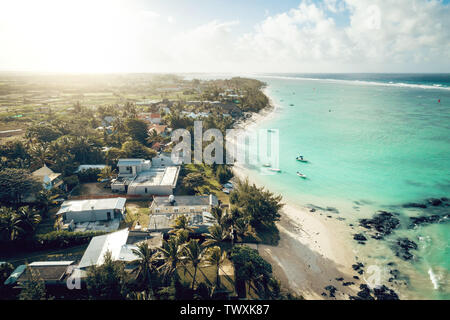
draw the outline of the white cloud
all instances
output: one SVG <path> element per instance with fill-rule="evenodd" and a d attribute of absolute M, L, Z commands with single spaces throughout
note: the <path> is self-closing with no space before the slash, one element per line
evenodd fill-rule
<path fill-rule="evenodd" d="M 415 1 L 412 6 L 410 0 L 383 1 L 364 0 L 346 0 L 345 3 L 337 1 L 327 1 L 317 4 L 305 0 L 296 8 L 284 13 L 269 17 L 257 26 L 254 32 L 245 35 L 239 39 L 239 46 L 247 56 L 251 56 L 253 62 L 260 61 L 252 66 L 255 70 L 280 71 L 391 71 L 444 71 L 442 67 L 449 71 L 450 63 L 450 8 L 437 1 Z M 349 14 L 350 26 L 337 26 L 335 21 L 326 11 L 336 12 L 345 7 Z M 348 70 L 356 66 L 357 70 Z"/>

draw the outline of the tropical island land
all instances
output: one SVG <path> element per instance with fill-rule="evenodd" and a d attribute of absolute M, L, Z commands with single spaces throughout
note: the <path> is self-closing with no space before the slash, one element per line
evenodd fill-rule
<path fill-rule="evenodd" d="M 278 111 L 261 81 L 236 77 L 226 80 L 187 80 L 177 75 L 125 75 L 108 77 L 102 76 L 15 76 L 7 74 L 2 81 L 1 128 L 21 128 L 21 134 L 7 131 L 1 143 L 2 254 L 3 282 L 6 297 L 28 298 L 31 293 L 42 297 L 64 295 L 59 292 L 71 276 L 66 275 L 59 281 L 40 279 L 33 269 L 79 270 L 84 291 L 71 290 L 72 298 L 101 298 L 114 293 L 114 298 L 135 299 L 170 299 L 174 297 L 192 298 L 201 292 L 203 299 L 234 296 L 271 299 L 398 299 L 396 291 L 385 286 L 375 291 L 368 287 L 362 276 L 363 265 L 357 258 L 349 245 L 353 235 L 340 221 L 321 217 L 272 193 L 242 166 L 236 165 L 183 164 L 171 174 L 170 152 L 172 147 L 170 132 L 185 127 L 192 133 L 194 120 L 202 120 L 204 129 L 217 128 L 223 132 L 231 128 L 247 128 Z M 114 218 L 109 214 L 83 220 L 75 215 L 67 216 L 76 207 L 91 206 L 78 214 L 88 216 L 95 206 L 102 207 L 121 197 L 125 200 L 122 207 L 113 204 Z M 206 209 L 185 208 L 184 215 L 170 208 L 168 213 L 161 214 L 166 202 L 177 201 L 192 206 L 213 195 L 217 202 Z M 90 283 L 112 267 L 118 282 L 125 284 L 116 290 L 99 290 L 106 283 Z M 92 253 L 90 247 L 93 241 L 107 243 L 109 238 L 122 237 L 122 247 L 108 248 L 105 244 L 100 251 L 109 255 L 101 259 L 99 252 Z M 43 288 L 37 293 L 28 291 L 23 279 L 31 278 Z M 258 270 L 251 269 L 240 257 L 249 256 L 260 266 Z M 83 264 L 85 257 L 93 254 L 99 256 L 96 264 Z M 143 172 L 132 179 L 145 181 L 141 183 L 130 181 L 129 168 Z M 160 182 L 146 184 L 149 176 L 161 177 Z M 21 275 L 16 279 L 9 277 L 16 267 Z M 174 185 L 164 186 L 161 181 L 168 179 L 175 181 Z M 173 196 L 165 200 L 167 187 Z M 216 272 L 210 263 L 215 256 Z M 202 216 L 203 210 L 209 211 L 210 217 Z M 50 286 L 50 293 L 44 291 L 45 286 Z M 127 264 L 116 260 L 127 259 Z M 149 159 L 153 168 L 147 168 Z"/>
<path fill-rule="evenodd" d="M 282 198 L 245 181 L 231 180 L 234 175 L 228 165 L 187 164 L 178 166 L 170 164 L 170 131 L 180 128 L 192 129 L 194 120 L 202 119 L 205 128 L 217 128 L 223 131 L 267 106 L 269 101 L 260 89 L 265 85 L 261 81 L 243 78 L 205 81 L 195 80 L 188 81 L 173 75 L 123 75 L 106 79 L 100 76 L 6 75 L 1 78 L 1 125 L 2 139 L 0 147 L 1 251 L 1 290 L 3 299 L 43 299 L 47 298 L 96 299 L 177 299 L 241 297 L 275 299 L 302 297 L 281 288 L 268 263 L 254 249 L 257 243 L 277 244 L 279 237 L 276 225 Z M 67 289 L 69 282 L 78 290 Z M 179 203 L 179 208 L 173 209 L 173 203 Z"/>

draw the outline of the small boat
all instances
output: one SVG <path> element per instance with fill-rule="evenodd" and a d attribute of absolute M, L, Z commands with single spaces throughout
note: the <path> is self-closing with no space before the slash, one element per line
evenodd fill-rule
<path fill-rule="evenodd" d="M 272 165 L 270 163 L 267 163 L 263 164 L 263 167 L 269 167 Z"/>
<path fill-rule="evenodd" d="M 294 106 L 295 105 L 291 103 L 290 106 Z"/>
<path fill-rule="evenodd" d="M 269 170 L 276 172 L 281 172 L 281 169 L 275 168 L 269 168 Z"/>
<path fill-rule="evenodd" d="M 306 178 L 306 175 L 303 174 L 299 172 L 297 172 L 297 175 L 302 178 Z"/>
<path fill-rule="evenodd" d="M 303 156 L 299 156 L 295 158 L 297 159 L 295 160 L 306 163 L 307 162 L 309 161 L 305 159 L 304 158 Z"/>
<path fill-rule="evenodd" d="M 266 130 L 269 132 L 275 132 L 275 130 L 271 129 Z"/>

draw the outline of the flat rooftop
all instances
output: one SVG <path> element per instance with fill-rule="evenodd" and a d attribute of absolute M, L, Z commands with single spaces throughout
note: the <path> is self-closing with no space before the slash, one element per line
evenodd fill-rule
<path fill-rule="evenodd" d="M 140 172 L 137 176 L 131 183 L 130 185 L 139 186 L 157 186 L 162 185 L 167 186 L 171 186 L 175 187 L 179 170 L 179 167 L 175 166 L 165 167 L 166 168 L 160 167 L 156 168 L 154 167 L 147 171 Z"/>
<path fill-rule="evenodd" d="M 168 196 L 162 196 L 154 197 L 153 203 L 158 207 L 165 206 L 209 206 L 207 205 L 218 206 L 218 198 L 214 195 L 206 195 L 204 196 L 173 196 L 174 204 L 170 203 Z"/>
<path fill-rule="evenodd" d="M 81 212 L 95 210 L 106 210 L 111 209 L 109 210 L 117 209 L 122 210 L 125 206 L 126 198 L 106 198 L 104 199 L 100 199 L 78 200 L 64 201 L 62 205 L 57 214 L 61 214 L 67 212 Z"/>

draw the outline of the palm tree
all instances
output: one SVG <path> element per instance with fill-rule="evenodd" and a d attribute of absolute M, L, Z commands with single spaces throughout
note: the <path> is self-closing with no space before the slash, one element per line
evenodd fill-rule
<path fill-rule="evenodd" d="M 15 222 L 25 231 L 29 233 L 33 232 L 35 229 L 35 225 L 36 225 L 41 222 L 41 216 L 34 210 L 27 206 L 23 207 L 21 207 L 18 209 L 14 218 Z"/>
<path fill-rule="evenodd" d="M 154 266 L 156 250 L 152 249 L 148 246 L 146 242 L 137 245 L 138 249 L 133 249 L 132 251 L 138 258 L 136 262 L 137 266 L 133 270 L 132 272 L 137 274 L 137 278 L 141 279 L 142 283 L 147 287 L 145 288 L 150 288 L 150 289 L 154 296 L 152 281 L 152 275 L 156 270 L 155 266 Z"/>
<path fill-rule="evenodd" d="M 25 230 L 20 226 L 18 222 L 15 218 L 15 212 L 10 208 L 4 207 L 0 207 L 0 237 L 8 241 L 13 241 L 17 239 L 21 235 L 25 233 Z"/>
<path fill-rule="evenodd" d="M 98 175 L 98 181 L 101 182 L 105 180 L 109 180 L 108 181 L 115 176 L 116 173 L 115 170 L 112 170 L 111 166 L 105 166 Z"/>
<path fill-rule="evenodd" d="M 190 241 L 183 246 L 183 250 L 184 256 L 183 254 L 182 260 L 185 260 L 191 263 L 194 268 L 194 273 L 192 279 L 191 289 L 194 289 L 195 282 L 197 271 L 199 268 L 200 263 L 203 261 L 205 251 L 203 247 L 199 244 L 199 240 L 193 239 L 190 240 Z"/>
<path fill-rule="evenodd" d="M 43 210 L 44 215 L 48 215 L 47 214 L 51 205 L 58 203 L 55 200 L 61 195 L 57 194 L 52 194 L 52 191 L 43 189 L 37 195 L 37 201 L 43 208 L 42 212 Z"/>
<path fill-rule="evenodd" d="M 189 232 L 193 232 L 194 230 L 193 228 L 189 226 L 189 221 L 190 219 L 185 215 L 181 215 L 176 218 L 172 227 L 174 228 L 170 231 L 168 232 L 173 233 L 177 233 L 179 229 L 180 230 L 185 230 Z"/>
<path fill-rule="evenodd" d="M 182 248 L 179 244 L 178 240 L 175 238 L 170 238 L 169 240 L 163 241 L 162 246 L 158 248 L 159 254 L 159 258 L 165 262 L 157 269 L 162 272 L 167 281 L 173 276 L 177 276 L 176 269 L 178 262 L 180 262 L 181 252 Z"/>
<path fill-rule="evenodd" d="M 216 266 L 216 288 L 220 288 L 220 278 L 219 274 L 220 266 L 226 259 L 226 252 L 222 250 L 219 246 L 214 246 L 207 249 L 206 259 L 207 265 L 211 265 Z"/>
<path fill-rule="evenodd" d="M 218 245 L 220 244 L 227 239 L 228 235 L 226 230 L 220 225 L 216 224 L 208 228 L 209 233 L 206 233 L 202 235 L 206 237 L 206 241 L 202 245 L 206 247 L 213 245 Z"/>

